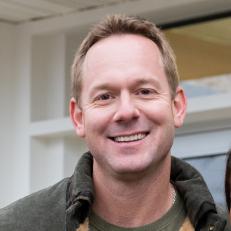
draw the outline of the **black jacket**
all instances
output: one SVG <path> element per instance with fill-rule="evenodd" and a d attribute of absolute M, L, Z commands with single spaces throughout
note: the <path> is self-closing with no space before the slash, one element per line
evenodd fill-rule
<path fill-rule="evenodd" d="M 48 188 L 30 195 L 0 210 L 0 231 L 76 231 L 79 226 L 85 221 L 88 215 L 94 196 L 92 180 L 92 167 L 93 159 L 90 153 L 85 153 L 81 158 L 72 177 L 64 179 L 58 183 Z M 231 230 L 230 226 L 222 215 L 218 214 L 217 210 L 211 195 L 208 190 L 206 185 L 200 174 L 192 167 L 188 164 L 176 158 L 172 157 L 171 176 L 171 180 L 182 197 L 185 204 L 187 214 L 196 230 L 207 231 L 216 231 Z"/>

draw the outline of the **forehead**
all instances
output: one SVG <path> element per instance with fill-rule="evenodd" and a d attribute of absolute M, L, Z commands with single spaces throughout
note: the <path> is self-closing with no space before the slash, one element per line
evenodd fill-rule
<path fill-rule="evenodd" d="M 83 65 L 83 73 L 95 70 L 97 68 L 101 65 L 110 67 L 113 63 L 115 65 L 117 64 L 121 66 L 127 66 L 126 60 L 130 60 L 130 62 L 138 62 L 142 64 L 149 65 L 149 64 L 158 65 L 159 67 L 163 67 L 162 56 L 156 44 L 151 40 L 145 37 L 140 35 L 128 34 L 121 34 L 117 35 L 113 35 L 107 38 L 103 39 L 99 41 L 90 48 L 87 53 Z M 153 61 L 148 63 L 147 60 Z"/>

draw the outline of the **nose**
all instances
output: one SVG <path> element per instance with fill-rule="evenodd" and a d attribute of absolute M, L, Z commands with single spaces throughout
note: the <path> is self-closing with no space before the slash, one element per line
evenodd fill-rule
<path fill-rule="evenodd" d="M 134 101 L 130 95 L 128 94 L 130 93 L 122 93 L 119 100 L 118 99 L 118 103 L 115 114 L 114 113 L 113 121 L 118 122 L 128 122 L 138 118 L 140 116 L 140 112 Z"/>

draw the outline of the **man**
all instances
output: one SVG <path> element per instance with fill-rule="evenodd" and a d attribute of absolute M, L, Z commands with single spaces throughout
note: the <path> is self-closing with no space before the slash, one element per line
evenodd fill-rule
<path fill-rule="evenodd" d="M 173 53 L 162 33 L 150 22 L 133 17 L 115 15 L 107 18 L 92 29 L 81 45 L 75 58 L 72 70 L 73 81 L 72 85 L 73 97 L 70 102 L 70 115 L 74 125 L 76 133 L 86 141 L 89 151 L 83 155 L 78 164 L 72 177 L 64 180 L 49 188 L 36 193 L 13 204 L 0 211 L 0 230 L 59 230 L 76 231 L 91 230 L 95 231 L 104 230 L 134 230 L 138 231 L 147 230 L 228 230 L 225 219 L 218 214 L 212 198 L 201 176 L 189 165 L 175 158 L 171 159 L 170 152 L 173 142 L 175 129 L 183 125 L 186 109 L 186 101 L 184 92 L 180 85 Z"/>

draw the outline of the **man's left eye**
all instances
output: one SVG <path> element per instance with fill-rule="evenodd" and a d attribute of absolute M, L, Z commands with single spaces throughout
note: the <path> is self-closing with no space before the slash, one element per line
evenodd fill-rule
<path fill-rule="evenodd" d="M 135 94 L 136 96 L 141 99 L 152 99 L 156 97 L 157 95 L 157 91 L 155 89 L 151 88 L 141 88 L 139 89 L 135 92 Z"/>
<path fill-rule="evenodd" d="M 150 89 L 141 89 L 140 92 L 141 94 L 146 95 L 150 94 L 151 93 Z"/>
<path fill-rule="evenodd" d="M 140 89 L 137 91 L 137 95 L 149 95 L 154 93 L 154 90 L 153 89 L 143 88 L 145 89 Z"/>

